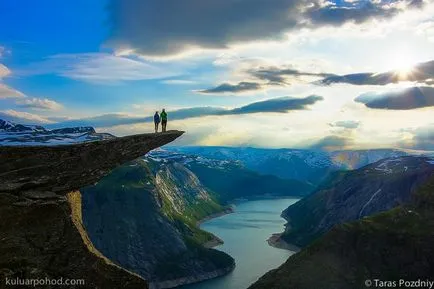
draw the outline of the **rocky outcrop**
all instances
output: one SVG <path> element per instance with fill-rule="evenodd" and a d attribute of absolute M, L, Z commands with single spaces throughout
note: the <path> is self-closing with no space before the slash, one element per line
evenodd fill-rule
<path fill-rule="evenodd" d="M 337 226 L 299 253 L 292 256 L 280 267 L 269 272 L 248 289 L 352 289 L 369 287 L 376 288 L 400 288 L 409 287 L 430 288 L 431 284 L 425 283 L 414 285 L 417 280 L 424 282 L 431 280 L 434 275 L 434 177 L 429 182 L 416 191 L 411 202 L 408 204 L 358 221 Z M 412 282 L 407 284 L 399 284 L 400 280 Z M 390 283 L 380 283 L 380 281 L 389 281 Z"/>
<path fill-rule="evenodd" d="M 94 183 L 107 174 L 114 168 L 126 162 L 136 159 L 153 149 L 173 141 L 184 132 L 170 131 L 162 134 L 145 134 L 88 143 L 50 147 L 0 147 L 0 279 L 30 278 L 71 279 L 81 279 L 86 284 L 79 288 L 146 288 L 146 281 L 140 277 L 117 266 L 101 256 L 91 243 L 81 224 L 80 194 L 73 192 L 83 187 Z"/>
<path fill-rule="evenodd" d="M 380 212 L 389 210 L 400 205 L 408 204 L 411 200 L 414 192 L 429 179 L 434 175 L 434 166 L 428 158 L 422 157 L 409 156 L 385 159 L 357 170 L 337 173 L 332 178 L 317 189 L 313 194 L 293 205 L 283 212 L 282 216 L 288 221 L 285 232 L 281 237 L 282 240 L 300 247 L 306 246 L 336 225 L 355 220 Z"/>
<path fill-rule="evenodd" d="M 180 163 L 157 162 L 145 157 L 115 169 L 109 176 L 102 179 L 96 185 L 82 188 L 84 224 L 92 242 L 103 254 L 123 267 L 138 274 L 146 279 L 152 288 L 168 288 L 217 277 L 229 273 L 234 267 L 234 260 L 229 255 L 203 246 L 215 239 L 212 235 L 199 229 L 196 225 L 198 220 L 215 213 L 224 211 L 223 207 L 218 204 L 214 196 L 204 187 L 193 173 Z"/>

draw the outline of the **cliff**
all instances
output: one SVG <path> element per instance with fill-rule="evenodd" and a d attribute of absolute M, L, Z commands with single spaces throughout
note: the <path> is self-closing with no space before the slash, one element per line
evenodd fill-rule
<path fill-rule="evenodd" d="M 285 210 L 282 215 L 288 222 L 284 233 L 280 238 L 287 242 L 300 247 L 305 246 L 328 231 L 336 225 L 357 220 L 370 215 L 391 209 L 398 206 L 408 204 L 411 200 L 414 192 L 434 175 L 434 165 L 430 163 L 429 158 L 409 156 L 407 157 L 391 158 L 380 161 L 356 170 L 336 173 L 313 193 Z"/>
<path fill-rule="evenodd" d="M 0 146 L 0 279 L 28 278 L 81 279 L 86 283 L 80 288 L 147 288 L 147 282 L 142 278 L 115 265 L 105 258 L 94 248 L 82 227 L 80 209 L 80 195 L 75 191 L 96 182 L 117 166 L 140 157 L 149 151 L 172 141 L 184 133 L 177 131 L 170 131 L 166 133 L 138 135 L 80 144 L 56 146 L 52 147 L 38 146 L 16 147 Z"/>
<path fill-rule="evenodd" d="M 108 176 L 99 181 L 96 185 L 82 189 L 84 223 L 91 240 L 102 253 L 121 266 L 142 276 L 149 282 L 151 288 L 167 288 L 200 281 L 226 274 L 234 268 L 234 259 L 222 252 L 204 247 L 205 243 L 215 240 L 214 236 L 198 228 L 196 224 L 201 219 L 212 214 L 221 212 L 226 209 L 218 204 L 214 195 L 209 192 L 192 172 L 180 163 L 155 162 L 148 158 L 144 158 L 129 163 L 116 169 Z"/>
<path fill-rule="evenodd" d="M 434 275 L 434 234 L 434 177 L 429 182 L 423 186 L 415 193 L 411 203 L 358 221 L 337 226 L 299 253 L 292 256 L 280 267 L 269 272 L 248 289 L 351 289 L 371 287 L 406 287 L 399 285 L 399 280 L 415 281 L 420 280 L 431 280 Z M 375 279 L 392 282 L 389 285 L 375 284 Z M 364 283 L 368 280 L 373 283 Z M 420 287 L 429 288 L 429 285 Z"/>

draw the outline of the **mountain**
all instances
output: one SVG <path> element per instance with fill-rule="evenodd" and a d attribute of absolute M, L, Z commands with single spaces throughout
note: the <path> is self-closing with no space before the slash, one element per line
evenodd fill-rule
<path fill-rule="evenodd" d="M 292 149 L 271 149 L 240 147 L 171 147 L 170 150 L 186 154 L 194 155 L 221 160 L 230 160 L 237 161 L 247 168 L 262 174 L 279 176 L 281 178 L 293 179 L 311 183 L 314 185 L 318 185 L 331 173 L 337 170 L 348 169 L 355 169 L 384 158 L 400 156 L 406 155 L 406 153 L 398 150 L 388 149 L 341 151 L 329 152 L 314 150 Z"/>
<path fill-rule="evenodd" d="M 251 198 L 257 196 L 305 196 L 314 190 L 315 187 L 306 182 L 292 179 L 285 179 L 277 177 L 273 175 L 264 175 L 249 169 L 242 165 L 241 162 L 234 160 L 224 160 L 209 158 L 201 156 L 173 152 L 169 149 L 167 150 L 157 149 L 149 153 L 148 157 L 156 162 L 169 163 L 178 163 L 182 164 L 194 173 L 198 178 L 207 188 L 216 193 L 216 196 L 220 202 L 225 203 L 229 202 L 237 198 Z"/>
<path fill-rule="evenodd" d="M 240 166 L 237 162 L 217 160 L 182 154 L 161 149 L 149 152 L 144 158 L 118 168 L 95 185 L 81 189 L 83 200 L 83 216 L 85 227 L 95 247 L 111 260 L 125 268 L 138 274 L 148 280 L 152 288 L 166 288 L 199 281 L 225 274 L 233 269 L 234 261 L 229 255 L 205 247 L 221 242 L 216 237 L 198 228 L 198 222 L 210 216 L 230 212 L 229 204 L 236 198 L 246 198 L 272 196 L 298 196 L 307 194 L 314 188 L 304 182 L 287 180 L 272 176 L 264 176 Z"/>
<path fill-rule="evenodd" d="M 269 272 L 252 285 L 249 289 L 347 289 L 373 287 L 385 287 L 389 288 L 410 287 L 431 288 L 426 280 L 431 280 L 434 275 L 434 210 L 434 177 L 431 177 L 428 181 L 413 192 L 410 202 L 387 211 L 352 222 L 338 225 L 300 252 L 292 256 L 280 267 Z M 410 282 L 406 285 L 402 284 L 402 280 Z M 434 161 L 429 161 L 430 166 L 434 166 Z M 401 192 L 399 186 L 396 192 Z M 379 281 L 390 281 L 388 283 Z"/>
<path fill-rule="evenodd" d="M 147 281 L 138 275 L 126 270 L 115 264 L 95 248 L 83 226 L 81 194 L 77 190 L 95 183 L 120 165 L 142 156 L 151 150 L 168 143 L 181 136 L 184 132 L 170 131 L 166 133 L 136 135 L 89 143 L 57 146 L 0 146 L 0 279 L 16 281 L 16 278 L 25 279 L 43 280 L 76 279 L 82 288 L 148 288 Z"/>
<path fill-rule="evenodd" d="M 306 246 L 312 241 L 331 229 L 335 225 L 355 220 L 405 204 L 409 203 L 415 191 L 423 184 L 434 175 L 434 164 L 429 158 L 409 156 L 385 159 L 353 171 L 337 172 L 326 182 L 319 187 L 314 193 L 285 210 L 281 215 L 288 221 L 284 234 L 280 237 L 287 242 L 299 246 Z"/>
<path fill-rule="evenodd" d="M 17 145 L 24 146 L 42 145 L 47 146 L 51 146 L 86 142 L 110 139 L 114 138 L 113 135 L 106 133 L 98 133 L 91 127 L 82 127 L 64 128 L 49 130 L 41 126 L 18 124 L 0 119 L 0 146 L 13 146 Z"/>
<path fill-rule="evenodd" d="M 110 175 L 104 178 L 94 186 L 82 189 L 84 225 L 94 245 L 101 253 L 121 266 L 140 275 L 150 283 L 150 288 L 168 288 L 220 276 L 231 271 L 235 265 L 234 260 L 228 254 L 202 246 L 208 242 L 216 241 L 215 237 L 197 227 L 197 222 L 210 215 L 226 211 L 190 171 L 179 163 L 161 165 L 151 160 L 137 160 L 114 170 Z"/>
<path fill-rule="evenodd" d="M 5 132 L 42 132 L 47 131 L 42 126 L 38 126 L 32 125 L 33 126 L 27 125 L 18 124 L 0 119 L 0 131 Z"/>

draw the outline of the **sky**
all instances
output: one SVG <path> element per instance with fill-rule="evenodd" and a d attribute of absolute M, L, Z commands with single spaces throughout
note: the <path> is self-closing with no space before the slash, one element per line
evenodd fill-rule
<path fill-rule="evenodd" d="M 72 126 L 93 126 L 99 131 L 121 136 L 153 131 L 152 115 L 163 108 L 167 110 L 169 118 L 168 128 L 187 131 L 176 145 L 212 145 L 287 148 L 315 148 L 329 150 L 345 149 L 394 148 L 434 151 L 434 0 L 198 0 L 76 0 L 72 1 L 40 0 L 2 0 L 0 4 L 0 118 L 24 124 L 41 124 L 48 128 Z"/>

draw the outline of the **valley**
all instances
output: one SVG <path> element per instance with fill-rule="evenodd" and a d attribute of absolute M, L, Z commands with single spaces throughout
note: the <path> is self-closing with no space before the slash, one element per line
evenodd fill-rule
<path fill-rule="evenodd" d="M 407 272 L 409 277 L 432 274 L 431 262 L 423 256 L 433 255 L 427 244 L 431 242 L 429 232 L 419 225 L 426 222 L 429 228 L 432 181 L 434 177 L 434 162 L 431 157 L 411 155 L 405 152 L 391 149 L 328 152 L 311 150 L 210 147 L 159 147 L 180 136 L 182 132 L 141 135 L 122 138 L 96 133 L 92 127 L 65 128 L 58 130 L 48 130 L 39 126 L 25 126 L 2 121 L 0 148 L 9 161 L 3 165 L 8 177 L 4 179 L 1 197 L 14 195 L 13 200 L 3 199 L 0 211 L 5 220 L 12 220 L 19 210 L 24 223 L 31 212 L 22 209 L 37 207 L 40 215 L 47 205 L 54 215 L 68 224 L 74 237 L 73 251 L 87 260 L 103 260 L 110 265 L 101 269 L 107 276 L 90 279 L 93 285 L 108 282 L 116 268 L 122 268 L 124 280 L 130 280 L 126 288 L 135 288 L 146 281 L 147 286 L 154 289 L 184 286 L 189 289 L 220 288 L 325 288 L 356 288 L 363 278 L 383 277 L 391 278 Z M 22 270 L 31 276 L 30 268 L 44 271 L 47 276 L 56 276 L 58 269 L 40 261 L 38 256 L 28 256 L 31 245 L 26 242 L 14 244 L 25 231 L 12 231 L 5 222 L 1 227 L 15 237 L 10 239 L 9 247 L 21 247 L 23 261 L 28 257 L 30 266 Z M 400 269 L 414 259 L 417 266 L 405 272 Z M 40 229 L 49 224 L 44 223 L 41 227 L 32 226 L 28 229 L 37 237 Z M 74 268 L 85 270 L 89 264 L 80 264 L 72 257 Z M 2 262 L 3 272 L 19 274 Z M 54 241 L 62 238 L 57 227 L 52 233 Z M 74 276 L 69 267 L 61 267 L 61 273 Z M 70 218 L 61 215 L 60 211 L 72 211 Z M 22 177 L 23 173 L 32 175 L 32 181 Z M 398 256 L 405 246 L 408 254 Z M 80 237 L 88 249 L 81 248 Z M 65 163 L 59 156 L 69 156 Z M 21 209 L 10 211 L 9 205 Z M 81 171 L 76 168 L 86 165 Z M 35 169 L 41 163 L 41 169 Z"/>

